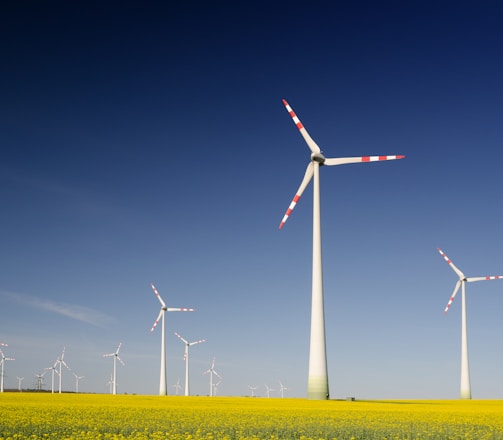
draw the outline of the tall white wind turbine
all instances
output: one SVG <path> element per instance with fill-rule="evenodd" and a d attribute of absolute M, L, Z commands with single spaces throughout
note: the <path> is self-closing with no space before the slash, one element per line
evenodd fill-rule
<path fill-rule="evenodd" d="M 59 358 L 57 358 L 53 366 L 44 368 L 44 370 L 51 370 L 52 374 L 51 383 L 51 393 L 54 393 L 54 375 L 55 373 L 59 375 L 59 371 L 58 373 L 57 368 Z"/>
<path fill-rule="evenodd" d="M 152 333 L 156 327 L 160 319 L 162 319 L 161 354 L 160 380 L 159 395 L 167 395 L 166 370 L 166 359 L 165 336 L 165 312 L 172 312 L 176 311 L 187 312 L 191 312 L 196 309 L 190 308 L 173 308 L 167 307 L 157 290 L 153 284 L 150 284 L 153 290 L 161 305 L 160 312 L 150 331 Z"/>
<path fill-rule="evenodd" d="M 56 362 L 59 364 L 59 393 L 63 392 L 62 391 L 62 366 L 64 365 L 67 370 L 71 371 L 70 367 L 68 366 L 64 360 L 64 358 L 66 347 L 64 347 L 62 353 L 61 357 L 58 358 Z"/>
<path fill-rule="evenodd" d="M 311 319 L 310 351 L 308 381 L 308 398 L 322 400 L 329 398 L 329 389 L 327 367 L 324 312 L 321 236 L 319 167 L 323 165 L 333 166 L 354 163 L 361 163 L 400 159 L 406 157 L 397 155 L 330 158 L 325 158 L 320 148 L 308 133 L 286 100 L 282 101 L 311 151 L 310 161 L 308 165 L 303 179 L 278 228 L 282 228 L 308 185 L 313 178 L 313 246 L 312 269 L 312 296 Z"/>
<path fill-rule="evenodd" d="M 1 371 L 0 388 L 0 392 L 4 393 L 4 371 L 5 361 L 10 361 L 15 360 L 14 358 L 6 357 L 1 349 L 0 350 L 0 357 Z M 3 345 L 6 346 L 6 344 Z"/>
<path fill-rule="evenodd" d="M 192 342 L 189 342 L 176 332 L 175 331 L 175 335 L 185 344 L 184 356 L 185 364 L 185 396 L 190 396 L 189 379 L 189 347 L 197 344 L 205 342 L 205 339 Z"/>
<path fill-rule="evenodd" d="M 460 395 L 460 399 L 471 399 L 471 392 L 469 368 L 469 358 L 468 353 L 467 330 L 466 307 L 465 285 L 467 282 L 471 282 L 489 280 L 502 279 L 503 276 L 496 276 L 474 277 L 467 278 L 452 262 L 440 248 L 436 248 L 443 258 L 458 276 L 459 278 L 456 284 L 453 292 L 445 308 L 443 313 L 446 314 L 454 300 L 460 286 L 462 290 L 461 330 L 461 372 Z"/>
<path fill-rule="evenodd" d="M 210 374 L 210 395 L 211 397 L 214 395 L 213 376 L 214 375 L 220 379 L 222 379 L 222 378 L 217 371 L 216 373 L 215 366 L 215 356 L 210 367 L 207 371 L 203 372 L 203 374 Z"/>
<path fill-rule="evenodd" d="M 120 342 L 115 352 L 113 353 L 105 354 L 102 356 L 107 357 L 113 357 L 114 361 L 113 366 L 113 381 L 112 385 L 113 387 L 112 394 L 114 394 L 115 395 L 117 390 L 116 361 L 119 360 L 119 361 L 123 366 L 125 365 L 121 358 L 120 358 L 118 354 L 121 347 L 122 343 Z"/>

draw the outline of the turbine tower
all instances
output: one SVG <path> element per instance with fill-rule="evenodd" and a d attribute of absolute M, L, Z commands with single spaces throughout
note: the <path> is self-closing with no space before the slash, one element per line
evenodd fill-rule
<path fill-rule="evenodd" d="M 114 360 L 113 367 L 113 380 L 112 384 L 113 388 L 112 392 L 115 396 L 117 390 L 116 371 L 116 361 L 119 360 L 119 361 L 123 366 L 125 365 L 123 361 L 121 359 L 118 354 L 121 347 L 122 343 L 120 342 L 115 352 L 113 353 L 105 354 L 102 356 L 107 357 L 112 357 L 112 355 Z"/>
<path fill-rule="evenodd" d="M 461 286 L 462 293 L 461 330 L 461 372 L 460 395 L 460 399 L 471 399 L 471 390 L 469 368 L 469 358 L 468 353 L 467 330 L 466 307 L 465 284 L 469 282 L 488 280 L 502 279 L 503 276 L 496 276 L 474 277 L 467 278 L 452 262 L 440 248 L 436 248 L 443 258 L 458 276 L 459 278 L 456 284 L 453 292 L 443 313 L 446 314 L 454 300 L 454 299 Z"/>
<path fill-rule="evenodd" d="M 4 369 L 5 361 L 10 361 L 15 360 L 14 358 L 6 357 L 1 349 L 0 350 L 0 357 L 1 371 L 0 388 L 0 392 L 4 393 Z M 6 344 L 2 344 L 5 346 L 6 346 Z"/>
<path fill-rule="evenodd" d="M 223 379 L 222 378 L 216 370 L 214 369 L 215 365 L 215 356 L 210 367 L 207 371 L 203 372 L 203 374 L 210 374 L 210 396 L 211 398 L 214 394 L 213 379 L 213 375 L 217 376 L 219 379 Z"/>
<path fill-rule="evenodd" d="M 319 167 L 323 165 L 333 166 L 338 165 L 400 159 L 405 156 L 390 155 L 386 156 L 369 156 L 334 158 L 325 158 L 320 148 L 308 133 L 288 103 L 283 98 L 283 103 L 311 151 L 310 161 L 308 165 L 303 179 L 279 226 L 281 229 L 298 202 L 308 184 L 313 180 L 313 243 L 312 266 L 312 296 L 311 319 L 310 351 L 308 381 L 308 398 L 322 400 L 329 398 L 328 370 L 327 368 L 323 292 L 322 259 L 321 236 Z"/>
<path fill-rule="evenodd" d="M 162 325 L 161 332 L 162 330 L 161 341 L 161 359 L 160 376 L 160 380 L 159 395 L 167 395 L 166 370 L 166 360 L 165 337 L 165 312 L 175 312 L 173 311 L 191 312 L 196 309 L 190 308 L 168 308 L 153 284 L 150 284 L 161 305 L 160 312 L 150 331 L 152 333 L 156 327 L 160 319 L 162 318 Z"/>
<path fill-rule="evenodd" d="M 189 379 L 189 348 L 190 346 L 205 342 L 205 339 L 192 342 L 189 342 L 176 332 L 175 331 L 175 335 L 185 344 L 184 356 L 185 364 L 185 396 L 190 396 Z"/>

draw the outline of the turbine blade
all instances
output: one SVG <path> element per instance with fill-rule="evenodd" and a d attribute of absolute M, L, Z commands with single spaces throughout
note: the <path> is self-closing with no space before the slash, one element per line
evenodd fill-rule
<path fill-rule="evenodd" d="M 465 277 L 465 276 L 452 262 L 443 251 L 439 248 L 437 248 L 438 251 L 444 259 L 451 267 L 457 275 L 458 275 L 460 279 L 464 279 Z"/>
<path fill-rule="evenodd" d="M 162 306 L 164 309 L 166 306 L 166 305 L 160 295 L 157 290 L 153 284 L 151 284 L 151 286 L 154 292 Z"/>
<path fill-rule="evenodd" d="M 176 332 L 173 333 L 183 342 L 188 345 L 189 344 L 188 341 L 187 341 Z"/>
<path fill-rule="evenodd" d="M 192 342 L 188 344 L 190 346 L 205 342 L 206 340 L 204 339 L 202 340 L 200 340 Z"/>
<path fill-rule="evenodd" d="M 307 167 L 304 177 L 298 189 L 283 218 L 279 226 L 279 229 L 283 229 L 282 228 L 295 207 L 303 193 L 305 189 L 311 180 L 313 176 L 314 172 L 314 167 L 313 162 L 310 162 Z"/>
<path fill-rule="evenodd" d="M 72 371 L 70 367 L 67 365 L 65 361 L 61 361 L 64 366 L 70 371 Z"/>
<path fill-rule="evenodd" d="M 446 314 L 448 310 L 453 302 L 456 295 L 463 281 L 462 280 L 458 280 L 456 284 L 453 292 L 445 308 L 443 313 Z"/>
<path fill-rule="evenodd" d="M 383 156 L 368 156 L 354 157 L 332 158 L 326 158 L 323 164 L 330 166 L 346 164 L 354 163 L 371 162 L 379 161 L 396 160 L 405 158 L 405 155 L 387 155 Z"/>
<path fill-rule="evenodd" d="M 196 310 L 193 308 L 167 308 L 166 310 L 169 312 L 179 311 L 186 312 L 191 312 Z"/>
<path fill-rule="evenodd" d="M 159 314 L 150 331 L 151 332 L 153 332 L 157 325 L 159 321 L 160 320 L 163 313 L 163 309 L 161 309 Z"/>
<path fill-rule="evenodd" d="M 122 343 L 123 342 L 120 342 L 116 350 L 115 354 L 119 354 L 118 353 L 121 347 Z"/>
<path fill-rule="evenodd" d="M 294 112 L 285 99 L 282 100 L 293 121 L 299 130 L 311 151 L 314 153 L 320 153 L 321 151 L 319 147 L 316 143 L 311 137 L 299 119 Z"/>
<path fill-rule="evenodd" d="M 490 280 L 503 279 L 503 276 L 486 276 L 484 277 L 471 277 L 466 279 L 467 282 L 481 281 L 486 280 Z"/>
<path fill-rule="evenodd" d="M 116 355 L 118 360 L 119 360 L 122 365 L 125 366 L 125 364 L 122 360 L 118 355 Z"/>

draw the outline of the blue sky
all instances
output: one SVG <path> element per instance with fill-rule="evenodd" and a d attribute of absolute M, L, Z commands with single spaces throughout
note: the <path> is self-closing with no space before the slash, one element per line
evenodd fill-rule
<path fill-rule="evenodd" d="M 6 387 L 17 387 L 17 376 L 24 377 L 23 387 L 34 387 L 36 378 L 66 348 L 65 361 L 82 378 L 79 390 L 105 393 L 113 362 L 102 356 L 123 343 L 120 354 L 126 365 L 118 367 L 118 392 L 157 394 L 159 383 L 160 329 L 148 333 L 160 309 L 149 283 L 154 283 L 169 307 L 196 307 L 195 313 L 170 313 L 167 317 L 168 386 L 184 380 L 183 345 L 174 334 L 175 330 L 189 341 L 207 340 L 191 348 L 191 392 L 203 395 L 209 392 L 208 369 L 213 358 L 223 379 L 218 391 L 222 395 L 247 395 L 251 384 L 264 396 L 266 383 L 276 390 L 281 379 L 289 396 L 306 396 L 310 321 L 312 189 L 310 185 L 283 230 L 277 228 L 302 178 L 310 153 L 280 100 L 285 97 L 327 157 L 404 154 L 405 160 L 321 169 L 322 219 L 327 345 L 331 398 L 457 398 L 459 394 L 460 353 L 460 300 L 455 302 L 446 316 L 442 314 L 457 278 L 435 249 L 440 247 L 467 276 L 503 275 L 500 191 L 501 187 L 503 74 L 501 21 L 503 8 L 498 2 L 345 2 L 229 4 L 109 2 L 56 2 L 2 6 L 0 29 L 2 40 L 0 131 L 0 234 L 0 338 L 6 355 L 17 359 L 6 363 Z M 468 284 L 468 326 L 473 398 L 501 398 L 503 283 L 495 281 Z M 75 381 L 68 371 L 63 376 L 63 389 L 74 390 Z"/>

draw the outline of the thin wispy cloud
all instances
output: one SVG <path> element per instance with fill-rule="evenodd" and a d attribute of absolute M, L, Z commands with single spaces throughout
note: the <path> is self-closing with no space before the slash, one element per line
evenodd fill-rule
<path fill-rule="evenodd" d="M 116 320 L 113 317 L 94 309 L 85 306 L 60 302 L 44 299 L 30 295 L 19 293 L 5 291 L 1 291 L 2 296 L 6 297 L 20 304 L 42 310 L 59 314 L 67 317 L 76 320 L 100 327 L 105 326 L 105 323 Z"/>

